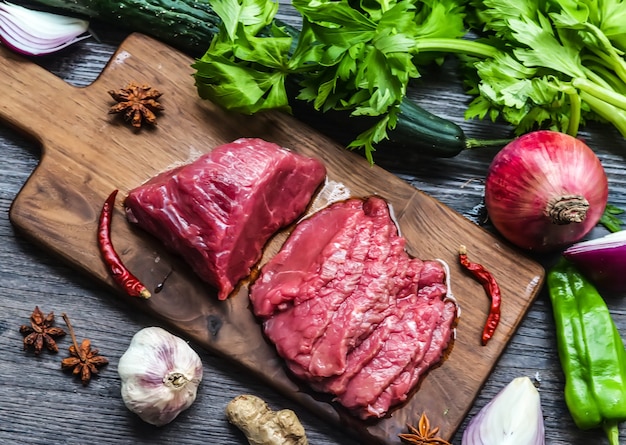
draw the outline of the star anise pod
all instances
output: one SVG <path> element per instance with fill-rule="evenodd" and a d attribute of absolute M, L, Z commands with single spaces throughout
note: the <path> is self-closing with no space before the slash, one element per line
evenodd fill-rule
<path fill-rule="evenodd" d="M 450 443 L 437 435 L 439 431 L 439 427 L 435 427 L 431 431 L 430 426 L 430 422 L 425 413 L 422 413 L 417 428 L 410 425 L 407 425 L 409 433 L 400 434 L 399 437 L 403 443 L 415 445 L 451 445 Z"/>
<path fill-rule="evenodd" d="M 98 355 L 99 349 L 92 349 L 90 340 L 84 339 L 80 345 L 78 345 L 74 331 L 66 314 L 62 314 L 64 320 L 68 327 L 73 343 L 69 348 L 70 356 L 62 360 L 61 364 L 62 370 L 71 371 L 73 375 L 78 376 L 81 380 L 83 385 L 87 385 L 90 381 L 92 376 L 99 373 L 99 368 L 108 364 L 108 360 L 103 356 Z"/>
<path fill-rule="evenodd" d="M 56 343 L 55 338 L 64 336 L 66 333 L 62 328 L 53 326 L 54 322 L 54 315 L 51 311 L 46 317 L 37 305 L 30 316 L 30 325 L 21 325 L 20 331 L 24 336 L 24 349 L 33 348 L 36 355 L 40 354 L 44 347 L 54 353 L 58 352 L 58 347 Z"/>
<path fill-rule="evenodd" d="M 130 82 L 125 89 L 107 91 L 116 102 L 118 103 L 110 108 L 109 114 L 122 113 L 125 120 L 131 123 L 134 128 L 140 128 L 143 122 L 154 125 L 156 124 L 156 113 L 164 109 L 162 105 L 157 100 L 163 95 L 159 91 L 147 85 L 140 86 L 133 82 Z"/>

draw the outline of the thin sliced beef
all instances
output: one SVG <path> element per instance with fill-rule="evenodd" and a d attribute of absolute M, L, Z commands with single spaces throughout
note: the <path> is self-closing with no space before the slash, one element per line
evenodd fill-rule
<path fill-rule="evenodd" d="M 325 177 L 325 167 L 320 161 L 303 156 L 264 140 L 243 138 L 218 147 L 189 164 L 161 173 L 129 193 L 125 203 L 128 220 L 138 225 L 158 238 L 172 251 L 183 257 L 201 278 L 217 288 L 219 299 L 226 299 L 241 279 L 249 275 L 253 266 L 260 259 L 264 245 L 279 229 L 292 223 L 304 212 L 314 193 Z"/>
<path fill-rule="evenodd" d="M 340 403 L 362 418 L 384 416 L 391 407 L 403 401 L 425 372 L 440 360 L 452 337 L 452 328 L 456 315 L 456 303 L 446 297 L 445 272 L 440 262 L 412 258 L 405 252 L 405 241 L 398 233 L 385 201 L 374 196 L 364 200 L 352 199 L 331 205 L 298 224 L 278 254 L 262 268 L 260 276 L 251 288 L 250 297 L 255 314 L 263 320 L 264 331 L 293 373 L 308 382 L 317 390 L 333 394 Z"/>
<path fill-rule="evenodd" d="M 396 227 L 388 225 L 389 217 L 386 204 L 383 200 L 372 201 L 367 207 L 369 214 L 364 213 L 362 200 L 352 200 L 320 211 L 315 217 L 300 223 L 289 242 L 271 262 L 278 267 L 265 267 L 251 294 L 257 315 L 267 315 L 273 313 L 276 306 L 286 308 L 266 322 L 266 332 L 285 358 L 304 367 L 304 373 L 312 377 L 324 377 L 344 372 L 347 352 L 383 318 L 395 283 L 390 279 L 397 265 L 398 253 L 403 253 L 404 241 L 396 235 Z M 291 258 L 299 264 L 305 263 L 303 257 L 314 259 L 293 275 Z M 320 248 L 320 234 L 334 234 L 327 237 L 327 243 Z M 254 298 L 259 294 L 265 296 L 261 301 Z M 272 286 L 266 293 L 265 283 Z"/>
<path fill-rule="evenodd" d="M 405 401 L 410 391 L 417 383 L 422 375 L 441 360 L 443 350 L 445 350 L 452 336 L 452 326 L 457 314 L 457 307 L 449 301 L 446 301 L 435 326 L 429 346 L 421 360 L 411 362 L 391 384 L 377 397 L 375 401 L 367 406 L 365 413 L 362 413 L 362 417 L 373 416 L 379 417 L 387 412 L 389 406 Z"/>
<path fill-rule="evenodd" d="M 398 310 L 399 314 L 390 334 L 380 350 L 348 383 L 344 392 L 338 395 L 341 403 L 348 408 L 357 410 L 362 407 L 368 407 L 375 402 L 385 389 L 397 381 L 403 370 L 413 363 L 421 361 L 430 346 L 432 332 L 435 328 L 439 317 L 439 307 L 424 302 L 420 304 L 410 304 L 405 307 L 400 306 Z"/>
<path fill-rule="evenodd" d="M 255 290 L 252 295 L 255 313 L 261 317 L 267 317 L 283 309 L 294 306 L 294 299 L 300 304 L 321 294 L 327 295 L 340 292 L 340 288 L 333 289 L 331 285 L 341 267 L 341 273 L 347 276 L 339 283 L 347 295 L 356 284 L 363 266 L 364 250 L 352 235 L 361 216 L 358 211 L 361 205 L 357 200 L 334 207 L 331 213 L 326 208 L 316 213 L 314 218 L 301 221 L 279 253 L 274 256 L 271 261 L 272 266 L 264 267 L 262 276 L 253 284 Z M 254 300 L 254 295 L 262 295 L 263 298 Z"/>

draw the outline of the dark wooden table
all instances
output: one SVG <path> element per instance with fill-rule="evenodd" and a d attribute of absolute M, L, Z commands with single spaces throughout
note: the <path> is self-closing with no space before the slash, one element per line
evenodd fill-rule
<path fill-rule="evenodd" d="M 266 399 L 273 408 L 293 408 L 303 420 L 311 445 L 358 444 L 347 433 L 328 426 L 305 410 L 275 392 L 234 365 L 201 350 L 205 374 L 196 403 L 171 424 L 158 429 L 147 425 L 125 408 L 121 398 L 117 364 L 132 336 L 141 328 L 157 324 L 156 320 L 134 310 L 110 292 L 100 289 L 86 277 L 79 275 L 17 232 L 10 223 L 8 213 L 11 203 L 39 161 L 38 144 L 0 124 L 0 347 L 4 355 L 0 363 L 0 442 L 4 444 L 85 444 L 89 443 L 142 444 L 245 444 L 242 434 L 227 422 L 223 413 L 227 402 L 241 393 L 253 393 Z M 550 303 L 544 290 L 533 305 L 502 357 L 453 441 L 457 445 L 468 420 L 514 377 L 526 375 L 538 381 L 546 429 L 546 443 L 580 445 L 608 443 L 601 431 L 582 432 L 577 429 L 570 418 L 562 397 L 563 378 L 558 361 Z M 465 152 L 453 159 L 428 160 L 404 154 L 380 151 L 375 154 L 377 162 L 413 185 L 438 199 L 476 223 L 482 223 L 483 180 L 494 150 Z M 61 313 L 69 314 L 79 338 L 88 337 L 111 362 L 87 387 L 60 371 L 60 361 L 66 353 L 36 355 L 22 350 L 22 336 L 18 330 L 37 304 L 46 313 L 53 310 L 62 326 Z M 454 63 L 450 62 L 436 72 L 427 73 L 411 92 L 411 96 L 427 108 L 460 124 L 471 137 L 504 137 L 510 132 L 506 126 L 489 122 L 465 122 L 462 116 L 469 99 L 454 74 Z M 61 53 L 34 60 L 71 84 L 88 85 L 97 76 L 127 32 L 95 25 L 100 41 L 87 40 Z M 598 125 L 586 129 L 581 135 L 599 155 L 609 176 L 611 204 L 626 208 L 626 142 L 609 127 Z M 623 339 L 626 335 L 626 295 L 616 295 L 607 299 Z M 598 227 L 590 236 L 599 236 L 605 232 Z M 626 441 L 626 427 L 622 427 L 620 438 Z M 547 264 L 552 258 L 536 258 Z M 33 111 L 37 112 L 35 91 Z"/>

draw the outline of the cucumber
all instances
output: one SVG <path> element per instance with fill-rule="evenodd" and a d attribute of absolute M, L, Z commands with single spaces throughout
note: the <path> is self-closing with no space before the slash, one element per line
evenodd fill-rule
<path fill-rule="evenodd" d="M 424 156 L 445 158 L 454 157 L 466 149 L 472 148 L 472 141 L 467 139 L 462 128 L 450 121 L 437 116 L 427 111 L 411 100 L 405 99 L 401 104 L 397 125 L 393 131 L 388 131 L 388 139 L 380 142 L 376 145 L 377 150 L 391 150 L 399 154 L 415 151 Z M 375 124 L 378 118 L 363 116 L 353 117 L 346 111 L 329 110 L 323 113 L 315 111 L 310 104 L 302 101 L 294 101 L 291 105 L 294 116 L 306 122 L 312 127 L 343 145 L 349 144 L 355 137 Z"/>
<path fill-rule="evenodd" d="M 209 46 L 213 35 L 217 32 L 221 20 L 213 11 L 208 1 L 186 0 L 31 0 L 30 3 L 36 4 L 95 19 L 99 21 L 132 31 L 144 33 L 164 42 L 194 57 L 200 57 Z"/>
<path fill-rule="evenodd" d="M 68 13 L 77 14 L 132 31 L 144 33 L 164 42 L 194 57 L 202 56 L 210 44 L 212 38 L 218 30 L 221 20 L 213 11 L 207 1 L 187 0 L 33 0 L 29 3 L 42 5 Z M 389 140 L 378 145 L 414 150 L 422 156 L 437 157 L 454 157 L 466 149 L 481 146 L 502 146 L 509 140 L 481 141 L 466 138 L 462 128 L 454 123 L 429 112 L 414 102 L 407 99 L 401 105 L 401 112 L 395 129 L 389 132 Z M 363 117 L 350 117 L 348 113 L 340 112 L 312 113 L 310 105 L 294 99 L 291 104 L 296 117 L 306 117 L 306 122 L 319 131 L 345 144 L 349 143 L 354 137 L 372 125 L 375 118 Z M 294 27 L 283 23 L 292 36 L 298 36 L 299 30 Z M 289 96 L 295 98 L 297 91 L 292 89 Z"/>

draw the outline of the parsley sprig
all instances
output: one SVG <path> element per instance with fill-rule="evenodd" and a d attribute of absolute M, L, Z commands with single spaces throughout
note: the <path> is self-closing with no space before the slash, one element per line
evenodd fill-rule
<path fill-rule="evenodd" d="M 472 54 L 481 54 L 492 51 L 489 45 L 460 39 L 466 33 L 464 8 L 455 0 L 363 0 L 359 2 L 348 0 L 293 0 L 292 4 L 302 17 L 302 28 L 299 33 L 274 19 L 279 5 L 269 0 L 212 0 L 211 5 L 223 22 L 205 55 L 194 63 L 196 83 L 200 95 L 228 109 L 250 114 L 269 109 L 291 110 L 286 85 L 294 78 L 299 87 L 297 99 L 311 102 L 318 111 L 347 110 L 352 116 L 369 116 L 377 118 L 375 124 L 356 137 L 348 148 L 364 149 L 366 157 L 372 163 L 375 145 L 387 137 L 387 132 L 395 127 L 409 82 L 420 76 L 418 64 L 431 62 L 442 54 L 460 51 Z"/>

